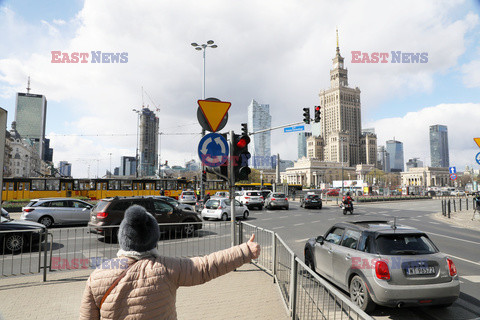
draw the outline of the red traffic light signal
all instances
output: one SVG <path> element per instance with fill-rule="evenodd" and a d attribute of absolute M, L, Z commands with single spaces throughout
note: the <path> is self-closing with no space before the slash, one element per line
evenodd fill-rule
<path fill-rule="evenodd" d="M 244 148 L 250 143 L 250 139 L 249 136 L 241 136 L 239 140 L 237 141 L 236 146 L 239 148 Z"/>

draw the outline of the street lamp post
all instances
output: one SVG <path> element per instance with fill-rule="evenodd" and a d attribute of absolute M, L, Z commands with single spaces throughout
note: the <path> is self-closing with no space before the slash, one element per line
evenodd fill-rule
<path fill-rule="evenodd" d="M 192 46 L 198 51 L 202 51 L 203 55 L 203 74 L 202 95 L 202 100 L 205 100 L 206 82 L 206 71 L 205 73 L 206 68 L 206 64 L 205 53 L 207 48 L 217 48 L 217 45 L 213 43 L 215 42 L 212 40 L 208 40 L 206 44 L 202 44 L 200 45 L 196 43 L 191 43 Z M 200 193 L 200 197 L 203 199 L 205 195 L 205 182 L 203 178 L 203 172 L 205 171 L 205 167 L 202 162 L 201 167 L 201 173 L 202 171 L 200 182 L 200 189 L 201 187 Z M 205 136 L 205 129 L 202 129 L 202 137 Z"/>
<path fill-rule="evenodd" d="M 112 174 L 112 153 L 109 153 L 110 159 L 110 167 L 109 174 L 109 178 L 111 178 Z"/>

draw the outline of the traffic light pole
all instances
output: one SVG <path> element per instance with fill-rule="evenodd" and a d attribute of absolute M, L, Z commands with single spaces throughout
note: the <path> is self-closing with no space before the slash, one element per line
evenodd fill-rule
<path fill-rule="evenodd" d="M 233 162 L 232 160 L 234 155 L 234 147 L 233 143 L 234 137 L 234 132 L 233 129 L 230 133 L 230 158 L 228 168 L 230 172 L 229 183 L 229 195 L 231 210 L 231 245 L 235 247 L 235 219 L 236 215 L 235 210 L 235 182 Z"/>

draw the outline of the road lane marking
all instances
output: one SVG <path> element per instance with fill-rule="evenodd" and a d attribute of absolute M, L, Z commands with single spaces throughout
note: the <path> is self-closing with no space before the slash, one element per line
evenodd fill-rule
<path fill-rule="evenodd" d="M 300 243 L 301 242 L 305 242 L 309 240 L 311 238 L 307 238 L 305 239 L 295 240 L 295 242 Z"/>
<path fill-rule="evenodd" d="M 460 278 L 467 280 L 471 282 L 478 283 L 480 283 L 480 276 L 478 275 L 473 275 L 471 276 L 461 276 Z"/>
<path fill-rule="evenodd" d="M 322 221 L 319 220 L 314 220 L 316 221 L 311 221 L 311 223 L 318 223 Z"/>
<path fill-rule="evenodd" d="M 279 226 L 281 227 L 275 227 L 271 229 L 274 230 L 285 228 L 284 226 Z"/>
<path fill-rule="evenodd" d="M 261 220 L 264 221 L 272 220 L 272 218 L 266 218 L 264 219 Z"/>
<path fill-rule="evenodd" d="M 428 222 L 431 224 L 440 225 L 440 223 L 431 221 Z"/>
<path fill-rule="evenodd" d="M 461 258 L 447 253 L 445 253 L 449 256 L 453 258 L 467 262 L 472 264 L 479 265 L 480 267 L 480 262 L 475 262 L 467 259 Z"/>
<path fill-rule="evenodd" d="M 298 226 L 306 224 L 304 223 L 297 223 L 299 224 L 294 224 L 294 226 Z"/>
<path fill-rule="evenodd" d="M 413 218 L 409 218 L 409 220 L 416 221 L 421 221 L 419 219 Z"/>
<path fill-rule="evenodd" d="M 388 213 L 388 211 L 381 211 L 377 213 L 383 214 L 381 213 Z"/>
<path fill-rule="evenodd" d="M 478 242 L 462 239 L 453 237 L 440 234 L 429 232 L 425 232 L 428 234 L 434 235 L 438 236 L 452 239 L 466 242 L 475 244 L 480 245 L 480 242 Z M 451 227 L 453 227 L 452 225 Z"/>

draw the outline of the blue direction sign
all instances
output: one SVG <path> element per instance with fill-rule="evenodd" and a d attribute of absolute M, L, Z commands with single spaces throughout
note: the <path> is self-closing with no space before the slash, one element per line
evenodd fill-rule
<path fill-rule="evenodd" d="M 452 173 L 451 175 L 450 173 L 450 178 L 451 180 L 455 180 L 457 177 L 458 176 L 454 173 Z"/>
<path fill-rule="evenodd" d="M 456 172 L 456 167 L 449 167 L 449 173 L 451 174 L 455 174 Z"/>
<path fill-rule="evenodd" d="M 303 131 L 305 130 L 305 126 L 304 125 L 300 125 L 298 126 L 288 127 L 284 128 L 284 133 L 295 132 L 299 131 Z"/>
<path fill-rule="evenodd" d="M 477 163 L 480 165 L 480 151 L 478 154 L 477 152 L 476 158 L 475 158 Z"/>
<path fill-rule="evenodd" d="M 201 161 L 203 165 L 211 167 L 216 167 L 220 166 L 226 162 L 228 158 L 229 152 L 229 148 L 227 140 L 221 135 L 216 133 L 211 133 L 204 136 L 200 141 L 198 148 L 198 154 Z"/>

